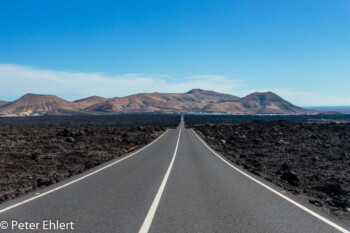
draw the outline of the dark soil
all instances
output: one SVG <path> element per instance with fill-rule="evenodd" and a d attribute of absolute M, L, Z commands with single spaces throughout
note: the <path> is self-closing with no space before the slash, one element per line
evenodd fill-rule
<path fill-rule="evenodd" d="M 23 118 L 0 118 L 0 203 L 6 200 L 11 199 L 37 188 L 55 183 L 107 161 L 113 159 L 149 143 L 170 127 L 176 127 L 180 121 L 180 117 L 175 115 L 121 115 L 108 117 L 55 117 Z"/>
<path fill-rule="evenodd" d="M 255 121 L 238 125 L 204 125 L 194 127 L 197 132 L 214 148 L 234 163 L 263 178 L 297 195 L 304 194 L 309 197 L 309 202 L 323 208 L 344 219 L 350 220 L 350 123 L 301 123 L 281 121 Z"/>
<path fill-rule="evenodd" d="M 316 115 L 185 115 L 185 121 L 186 125 L 191 126 L 204 124 L 208 123 L 213 124 L 234 124 L 249 123 L 255 120 L 271 121 L 275 121 L 282 120 L 290 122 L 310 122 L 308 123 L 317 122 L 350 122 L 350 114 L 320 114 Z"/>

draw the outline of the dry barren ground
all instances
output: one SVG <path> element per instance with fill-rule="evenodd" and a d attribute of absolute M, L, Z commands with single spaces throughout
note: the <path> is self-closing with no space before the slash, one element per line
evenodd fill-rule
<path fill-rule="evenodd" d="M 69 118 L 65 117 L 15 118 L 0 118 L 0 203 L 6 200 L 11 199 L 37 188 L 55 183 L 107 161 L 113 159 L 147 144 L 164 132 L 168 127 L 176 127 L 180 120 L 180 116 L 152 115 L 123 115 L 107 117 L 75 117 Z"/>
<path fill-rule="evenodd" d="M 234 125 L 225 125 L 209 124 L 193 127 L 197 132 L 215 149 L 234 163 L 261 177 L 298 195 L 302 193 L 309 197 L 309 202 L 342 218 L 350 219 L 350 123 L 301 123 L 281 121 L 252 121 L 254 122 Z"/>

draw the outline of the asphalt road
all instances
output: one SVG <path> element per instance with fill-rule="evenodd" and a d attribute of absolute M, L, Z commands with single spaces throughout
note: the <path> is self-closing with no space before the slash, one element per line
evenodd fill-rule
<path fill-rule="evenodd" d="M 310 206 L 287 194 L 282 194 L 279 188 L 232 166 L 224 159 L 211 151 L 191 129 L 185 129 L 182 122 L 178 129 L 171 129 L 146 147 L 129 155 L 114 160 L 52 186 L 37 191 L 0 205 L 0 232 L 56 232 L 57 220 L 62 224 L 60 232 L 152 232 L 156 233 L 167 232 L 315 232 L 348 232 L 349 227 L 329 216 L 319 213 Z M 44 220 L 51 220 L 54 225 Z"/>

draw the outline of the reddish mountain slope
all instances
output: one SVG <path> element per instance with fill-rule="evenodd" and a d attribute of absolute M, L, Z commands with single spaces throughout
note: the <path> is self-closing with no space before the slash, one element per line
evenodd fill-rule
<path fill-rule="evenodd" d="M 246 114 L 310 114 L 314 112 L 296 106 L 286 101 L 277 95 L 271 92 L 259 93 L 253 93 L 243 98 L 241 98 L 231 95 L 197 89 L 184 93 L 143 93 L 122 97 L 117 97 L 109 99 L 101 97 L 94 96 L 72 102 L 70 102 L 53 95 L 42 95 L 28 94 L 15 101 L 0 105 L 0 114 L 4 115 L 13 114 L 36 114 L 34 113 L 53 115 L 92 114 L 99 112 L 200 112 L 216 112 Z"/>
<path fill-rule="evenodd" d="M 57 114 L 61 111 L 68 112 L 66 111 L 79 112 L 80 108 L 81 108 L 79 104 L 67 101 L 53 95 L 45 95 L 27 94 L 17 100 L 8 103 L 4 105 L 0 106 L 0 114 L 30 114 L 37 113 L 41 114 L 53 111 Z"/>
<path fill-rule="evenodd" d="M 103 97 L 97 96 L 93 96 L 89 97 L 86 97 L 88 98 L 80 99 L 72 102 L 78 103 L 81 107 L 86 108 L 92 105 L 101 103 L 107 101 L 108 99 Z"/>
<path fill-rule="evenodd" d="M 107 100 L 107 101 L 90 106 L 88 109 L 92 111 L 163 111 L 199 111 L 205 106 L 210 103 L 218 103 L 226 101 L 235 101 L 240 98 L 235 96 L 197 89 L 195 89 L 185 93 L 144 93 L 132 95 L 124 97 L 118 97 Z"/>
<path fill-rule="evenodd" d="M 242 114 L 310 114 L 314 112 L 296 106 L 283 99 L 274 93 L 270 92 L 258 93 L 260 92 L 255 92 L 235 102 L 219 103 L 207 105 L 203 110 L 210 112 L 226 112 Z"/>

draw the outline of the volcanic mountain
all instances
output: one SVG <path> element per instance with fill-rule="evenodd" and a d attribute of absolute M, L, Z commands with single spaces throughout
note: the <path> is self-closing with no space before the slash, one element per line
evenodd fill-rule
<path fill-rule="evenodd" d="M 204 111 L 209 112 L 224 112 L 228 113 L 249 114 L 309 114 L 314 112 L 296 106 L 285 100 L 280 97 L 272 92 L 256 92 L 246 96 L 235 102 L 230 102 L 210 104 L 203 108 Z"/>
<path fill-rule="evenodd" d="M 81 108 L 79 104 L 67 101 L 58 97 L 54 95 L 44 95 L 30 94 L 26 94 L 17 100 L 5 104 L 0 106 L 0 114 L 8 115 L 9 114 L 26 114 L 30 115 L 36 113 L 40 114 L 47 113 L 51 113 L 54 115 L 58 115 L 65 112 L 79 112 Z"/>
<path fill-rule="evenodd" d="M 244 114 L 310 114 L 314 112 L 300 108 L 286 101 L 277 95 L 271 92 L 260 93 L 256 92 L 242 98 L 236 96 L 198 89 L 194 89 L 185 93 L 141 93 L 123 97 L 107 98 L 94 96 L 70 102 L 53 95 L 44 95 L 28 94 L 17 100 L 0 105 L 0 115 L 19 114 L 24 114 L 31 115 L 36 113 L 40 114 L 57 115 L 67 115 L 126 112 L 130 113 L 135 112 L 214 112 Z"/>
<path fill-rule="evenodd" d="M 139 111 L 143 112 L 156 111 L 201 111 L 207 104 L 214 103 L 218 103 L 230 101 L 235 101 L 239 99 L 239 97 L 227 94 L 223 94 L 211 91 L 207 91 L 199 89 L 194 89 L 186 93 L 142 93 L 128 96 L 124 97 L 119 97 L 113 98 L 97 104 L 95 104 L 87 108 L 91 111 L 128 111 Z"/>

